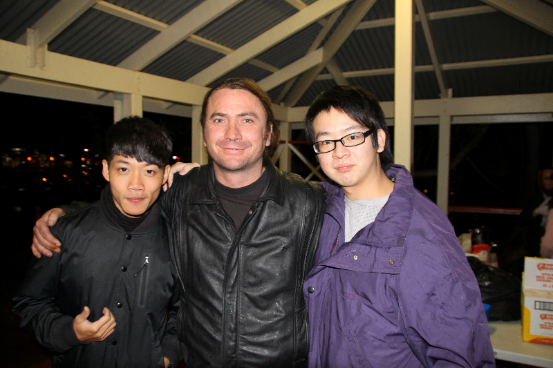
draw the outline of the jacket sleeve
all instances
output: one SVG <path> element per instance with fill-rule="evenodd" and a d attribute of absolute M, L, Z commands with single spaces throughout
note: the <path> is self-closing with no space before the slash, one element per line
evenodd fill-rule
<path fill-rule="evenodd" d="M 62 353 L 77 345 L 84 344 L 77 337 L 73 329 L 73 321 L 74 317 L 64 314 L 56 304 L 58 293 L 58 277 L 60 254 L 55 253 L 52 257 L 33 258 L 27 272 L 25 279 L 13 299 L 14 303 L 13 312 L 21 318 L 21 326 L 34 337 L 43 346 L 54 353 Z M 54 232 L 55 236 L 59 235 Z"/>
<path fill-rule="evenodd" d="M 305 247 L 307 254 L 303 278 L 305 279 L 313 267 L 315 256 L 319 243 L 320 234 L 323 222 L 325 210 L 326 192 L 324 188 L 319 183 L 313 182 L 308 182 L 309 188 L 308 199 L 306 203 L 308 207 L 306 211 L 306 217 L 305 221 L 306 227 Z"/>
<path fill-rule="evenodd" d="M 487 321 L 482 304 L 479 287 L 452 229 L 445 216 L 431 224 L 418 220 L 419 226 L 410 229 L 404 245 L 404 254 L 397 288 L 400 314 L 402 321 L 400 325 L 407 342 L 418 359 L 426 367 L 495 367 L 495 361 L 489 334 Z M 414 216 L 423 217 L 420 213 L 415 212 Z"/>
<path fill-rule="evenodd" d="M 176 363 L 183 359 L 180 348 L 180 344 L 177 335 L 177 316 L 180 303 L 180 293 L 181 287 L 176 273 L 173 267 L 173 273 L 174 285 L 171 299 L 169 303 L 167 326 L 165 332 L 162 342 L 162 347 L 163 355 L 176 365 Z"/>

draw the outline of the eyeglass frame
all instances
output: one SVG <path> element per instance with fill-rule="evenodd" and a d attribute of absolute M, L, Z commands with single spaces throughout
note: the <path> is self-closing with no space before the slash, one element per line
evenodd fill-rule
<path fill-rule="evenodd" d="M 337 142 L 339 142 L 345 147 L 354 147 L 362 144 L 366 142 L 366 138 L 371 134 L 374 129 L 370 129 L 364 132 L 357 132 L 350 133 L 346 135 L 339 139 L 334 140 L 328 139 L 323 140 L 315 142 L 312 146 L 316 154 L 322 154 L 331 152 L 335 150 Z M 363 136 L 363 142 L 358 143 L 353 145 L 349 145 L 349 146 L 344 143 L 345 138 L 354 134 L 358 134 L 361 133 Z M 334 144 L 334 148 L 328 151 L 323 152 L 319 152 L 316 146 L 316 145 L 321 142 L 333 142 Z"/>

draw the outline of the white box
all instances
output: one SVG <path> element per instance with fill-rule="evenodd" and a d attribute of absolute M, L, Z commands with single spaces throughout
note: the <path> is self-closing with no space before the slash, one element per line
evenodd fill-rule
<path fill-rule="evenodd" d="M 553 260 L 549 259 L 525 257 L 525 270 L 523 280 L 522 307 L 522 333 L 524 341 L 535 342 L 553 345 Z"/>

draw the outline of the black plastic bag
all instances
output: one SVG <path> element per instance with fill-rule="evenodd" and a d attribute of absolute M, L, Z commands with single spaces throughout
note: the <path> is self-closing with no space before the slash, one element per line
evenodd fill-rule
<path fill-rule="evenodd" d="M 483 303 L 490 304 L 490 308 L 488 320 L 493 321 L 512 321 L 521 319 L 521 281 L 511 274 L 505 271 L 495 267 L 486 265 L 476 257 L 468 256 L 467 259 L 477 279 L 480 289 Z"/>

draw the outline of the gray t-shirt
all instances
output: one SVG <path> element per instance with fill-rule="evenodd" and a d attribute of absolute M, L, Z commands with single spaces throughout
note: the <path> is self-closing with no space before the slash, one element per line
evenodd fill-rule
<path fill-rule="evenodd" d="M 382 197 L 370 199 L 364 199 L 351 201 L 346 197 L 344 197 L 345 205 L 345 240 L 346 242 L 350 241 L 357 232 L 374 221 L 376 217 L 382 208 L 388 201 L 389 195 L 387 195 Z"/>

